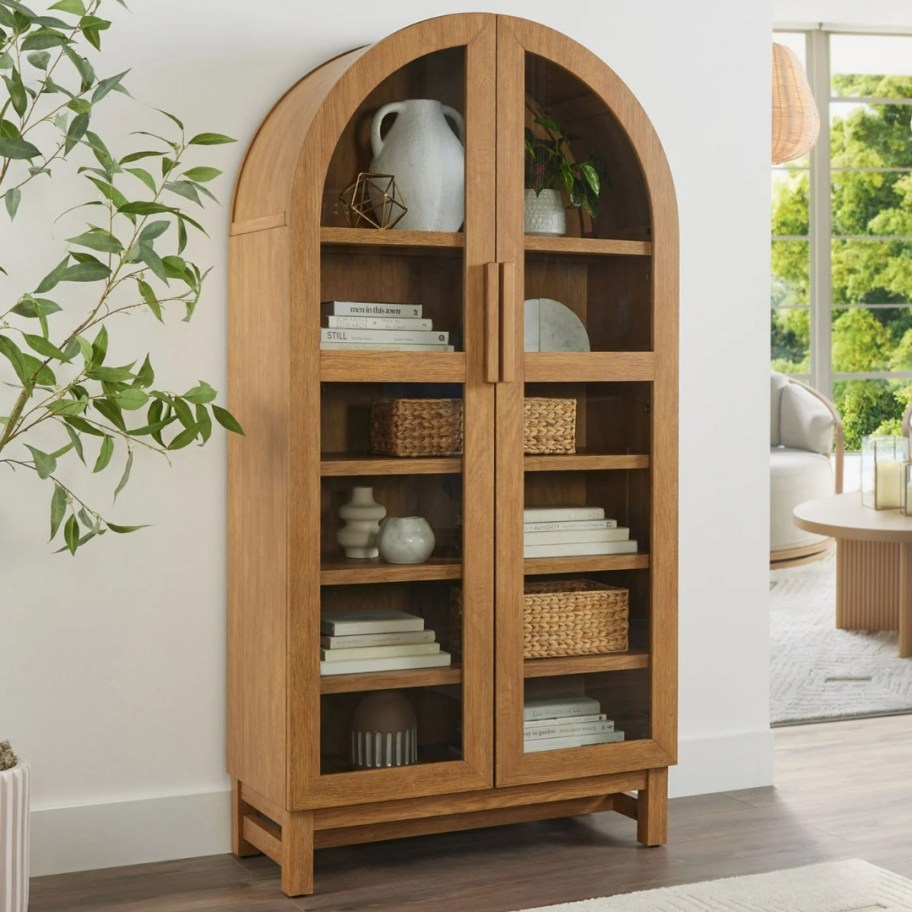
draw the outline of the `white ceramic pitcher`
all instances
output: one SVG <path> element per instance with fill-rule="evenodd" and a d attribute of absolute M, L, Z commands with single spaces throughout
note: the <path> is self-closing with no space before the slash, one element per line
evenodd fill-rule
<path fill-rule="evenodd" d="M 412 99 L 390 103 L 381 107 L 374 116 L 371 129 L 372 173 L 393 174 L 408 210 L 394 227 L 403 230 L 441 231 L 458 231 L 464 220 L 465 158 L 464 147 L 465 131 L 463 118 L 456 110 L 434 99 Z M 396 119 L 385 136 L 381 138 L 381 124 L 386 116 L 396 113 Z M 447 123 L 445 118 L 450 118 L 456 127 L 459 139 Z"/>

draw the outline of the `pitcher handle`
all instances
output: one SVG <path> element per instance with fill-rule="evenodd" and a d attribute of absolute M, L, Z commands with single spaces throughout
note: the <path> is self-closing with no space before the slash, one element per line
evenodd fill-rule
<path fill-rule="evenodd" d="M 465 124 L 462 115 L 452 107 L 444 105 L 443 110 L 444 115 L 452 120 L 456 126 L 458 136 L 464 147 L 465 144 Z"/>
<path fill-rule="evenodd" d="M 382 121 L 388 114 L 402 112 L 404 105 L 402 102 L 392 102 L 381 107 L 374 116 L 371 129 L 371 145 L 373 157 L 377 157 L 382 149 L 384 144 L 380 130 Z"/>

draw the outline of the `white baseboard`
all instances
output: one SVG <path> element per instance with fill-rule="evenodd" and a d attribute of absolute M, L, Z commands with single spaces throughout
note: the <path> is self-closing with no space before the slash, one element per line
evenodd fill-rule
<path fill-rule="evenodd" d="M 669 770 L 669 791 L 671 798 L 769 786 L 773 784 L 773 760 L 774 742 L 772 729 L 767 729 L 696 738 L 682 739 L 679 744 L 678 765 Z"/>
<path fill-rule="evenodd" d="M 31 876 L 37 876 L 223 853 L 230 852 L 230 790 L 214 792 L 112 803 L 35 810 L 31 811 Z"/>
<path fill-rule="evenodd" d="M 93 805 L 33 810 L 31 814 L 31 875 L 36 876 L 225 853 L 230 852 L 230 791 L 225 791 Z M 670 769 L 670 795 L 676 797 L 772 785 L 773 776 L 773 734 L 768 730 L 682 740 L 679 746 L 679 765 Z"/>

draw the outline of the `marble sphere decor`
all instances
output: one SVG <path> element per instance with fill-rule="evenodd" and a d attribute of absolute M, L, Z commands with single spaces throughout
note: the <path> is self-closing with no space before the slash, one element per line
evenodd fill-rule
<path fill-rule="evenodd" d="M 548 298 L 529 299 L 524 302 L 524 350 L 528 352 L 545 351 L 587 352 L 591 350 L 588 336 L 585 326 L 574 312 L 558 301 Z"/>

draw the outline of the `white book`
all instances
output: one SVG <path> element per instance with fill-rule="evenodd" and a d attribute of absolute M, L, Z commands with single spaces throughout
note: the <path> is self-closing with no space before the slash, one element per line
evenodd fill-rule
<path fill-rule="evenodd" d="M 454 352 L 454 345 L 432 343 L 434 344 L 372 343 L 326 342 L 321 342 L 320 350 L 348 350 L 371 351 L 395 351 L 418 352 Z"/>
<path fill-rule="evenodd" d="M 331 306 L 333 315 L 342 316 L 374 316 L 407 317 L 418 318 L 422 316 L 422 305 L 398 303 L 364 302 L 334 301 L 322 302 Z"/>
<path fill-rule="evenodd" d="M 531 558 L 571 556 L 606 555 L 614 554 L 637 553 L 637 540 L 605 542 L 570 542 L 535 545 L 524 545 L 524 558 Z"/>
<path fill-rule="evenodd" d="M 357 316 L 342 316 L 328 315 L 326 319 L 328 328 L 373 329 L 400 330 L 419 330 L 428 331 L 432 329 L 432 320 L 427 318 L 386 317 L 382 316 L 375 317 Z"/>
<path fill-rule="evenodd" d="M 620 541 L 629 540 L 630 529 L 622 526 L 611 529 L 579 530 L 575 529 L 535 532 L 526 530 L 524 534 L 524 543 L 528 545 L 549 544 L 568 542 L 597 542 Z"/>
<path fill-rule="evenodd" d="M 601 712 L 600 702 L 595 698 L 577 694 L 564 694 L 528 700 L 524 701 L 523 714 L 524 721 L 573 717 Z"/>
<path fill-rule="evenodd" d="M 624 731 L 611 731 L 586 735 L 572 735 L 564 737 L 549 738 L 536 740 L 524 740 L 524 752 L 528 753 L 606 743 L 619 742 L 624 741 Z"/>
<path fill-rule="evenodd" d="M 320 660 L 333 662 L 366 658 L 384 658 L 393 656 L 412 655 L 428 655 L 440 652 L 440 644 L 435 642 L 392 645 L 369 646 L 339 649 L 320 649 Z"/>
<path fill-rule="evenodd" d="M 321 636 L 320 641 L 322 647 L 328 649 L 339 650 L 369 646 L 427 643 L 433 642 L 435 638 L 435 630 L 423 630 L 333 636 L 327 635 Z"/>
<path fill-rule="evenodd" d="M 567 721 L 567 717 L 562 717 L 558 718 L 547 718 L 528 721 L 523 721 L 524 731 L 536 729 L 546 725 L 561 724 Z M 605 713 L 592 713 L 573 717 L 571 722 L 586 722 L 606 720 L 608 718 Z"/>
<path fill-rule="evenodd" d="M 524 522 L 524 531 L 529 532 L 561 531 L 567 529 L 583 530 L 612 529 L 616 528 L 618 524 L 616 519 L 597 519 L 595 520 L 574 520 L 554 521 Z"/>
<path fill-rule="evenodd" d="M 442 651 L 432 655 L 396 656 L 381 658 L 368 658 L 344 661 L 320 662 L 320 671 L 323 676 L 421 668 L 447 666 L 451 665 L 451 654 Z"/>
<path fill-rule="evenodd" d="M 539 728 L 524 727 L 524 737 L 525 741 L 547 738 L 565 737 L 573 735 L 586 735 L 614 731 L 614 720 L 605 720 L 585 722 L 568 722 L 547 724 Z"/>
<path fill-rule="evenodd" d="M 321 615 L 320 629 L 322 633 L 333 635 L 344 635 L 424 630 L 424 618 L 400 610 L 389 609 L 355 608 L 351 609 L 325 612 Z"/>
<path fill-rule="evenodd" d="M 605 509 L 600 507 L 588 506 L 563 505 L 563 506 L 529 507 L 524 509 L 524 522 L 582 520 L 600 520 L 605 518 Z"/>
<path fill-rule="evenodd" d="M 321 328 L 321 341 L 326 342 L 421 344 L 449 344 L 449 332 L 433 330 L 429 331 L 393 330 L 375 329 L 343 329 Z"/>

